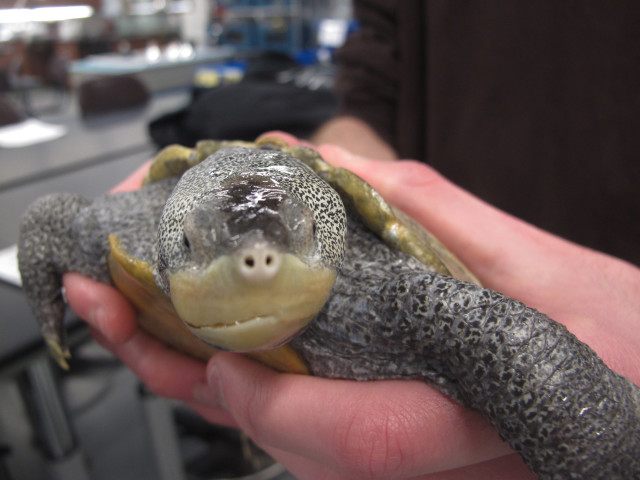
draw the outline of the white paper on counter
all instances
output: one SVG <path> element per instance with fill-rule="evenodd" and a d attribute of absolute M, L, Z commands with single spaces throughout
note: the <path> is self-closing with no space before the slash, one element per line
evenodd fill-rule
<path fill-rule="evenodd" d="M 14 245 L 0 250 L 0 279 L 6 282 L 17 286 L 21 286 L 21 280 L 18 268 L 17 253 L 17 245 Z"/>
<path fill-rule="evenodd" d="M 67 127 L 63 125 L 51 124 L 34 118 L 30 118 L 18 123 L 0 127 L 0 147 L 5 148 L 19 148 L 56 139 L 64 136 L 67 132 Z"/>

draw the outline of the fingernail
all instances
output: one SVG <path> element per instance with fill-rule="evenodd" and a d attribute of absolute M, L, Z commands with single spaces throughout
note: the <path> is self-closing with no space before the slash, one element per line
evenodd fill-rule
<path fill-rule="evenodd" d="M 210 362 L 207 368 L 207 379 L 197 383 L 194 388 L 194 399 L 201 404 L 212 407 L 226 409 L 226 404 L 220 387 L 220 383 L 217 366 L 214 362 Z"/>
<path fill-rule="evenodd" d="M 95 328 L 99 330 L 104 333 L 103 326 L 105 315 L 105 311 L 103 305 L 97 305 L 89 311 L 87 321 Z"/>
<path fill-rule="evenodd" d="M 193 394 L 194 400 L 198 403 L 210 407 L 217 408 L 221 408 L 217 392 L 214 392 L 207 382 L 202 380 L 195 384 Z"/>

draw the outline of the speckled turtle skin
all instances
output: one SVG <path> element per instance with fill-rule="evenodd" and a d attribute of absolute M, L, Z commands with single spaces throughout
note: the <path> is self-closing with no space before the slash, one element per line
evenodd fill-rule
<path fill-rule="evenodd" d="M 417 379 L 425 381 L 460 403 L 483 414 L 540 479 L 640 479 L 640 389 L 625 378 L 609 369 L 590 348 L 549 317 L 497 292 L 435 272 L 417 260 L 387 245 L 366 229 L 352 212 L 346 212 L 347 224 L 344 253 L 333 245 L 323 253 L 328 263 L 342 264 L 331 296 L 312 324 L 290 344 L 306 361 L 315 376 L 363 380 L 388 379 Z M 76 271 L 108 283 L 108 233 L 117 233 L 134 256 L 156 262 L 159 256 L 169 263 L 180 260 L 180 222 L 172 223 L 169 243 L 157 249 L 156 234 L 165 203 L 175 185 L 175 178 L 155 182 L 136 192 L 104 196 L 92 201 L 68 194 L 54 195 L 38 200 L 25 215 L 21 229 L 19 259 L 25 292 L 45 332 L 56 328 L 51 320 L 65 311 L 59 283 L 63 272 Z M 166 222 L 173 222 L 172 209 L 180 216 L 207 187 L 204 177 L 222 179 L 233 168 L 223 167 L 232 157 L 246 168 L 257 165 L 299 169 L 301 185 L 292 185 L 293 196 L 305 191 L 320 201 L 313 208 L 327 208 L 323 216 L 342 206 L 326 200 L 323 182 L 309 182 L 311 171 L 288 155 L 236 149 L 222 149 L 200 165 L 199 170 L 184 176 L 163 218 L 160 237 L 167 237 Z M 157 252 L 168 247 L 168 256 Z"/>

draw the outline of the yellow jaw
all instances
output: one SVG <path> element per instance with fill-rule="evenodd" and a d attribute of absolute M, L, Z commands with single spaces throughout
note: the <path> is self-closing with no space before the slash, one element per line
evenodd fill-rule
<path fill-rule="evenodd" d="M 205 269 L 184 269 L 169 275 L 172 302 L 179 315 L 193 333 L 213 346 L 228 350 L 244 352 L 274 348 L 282 344 L 306 327 L 324 305 L 335 282 L 336 274 L 332 269 L 310 267 L 291 254 L 282 254 L 278 271 L 261 281 L 246 277 L 238 266 L 237 257 L 225 256 L 214 261 Z"/>

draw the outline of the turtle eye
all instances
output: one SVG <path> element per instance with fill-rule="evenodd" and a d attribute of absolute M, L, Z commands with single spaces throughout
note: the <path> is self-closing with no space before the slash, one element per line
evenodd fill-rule
<path fill-rule="evenodd" d="M 185 247 L 189 250 L 190 250 L 191 246 L 189 239 L 186 234 L 183 234 L 183 242 Z"/>

